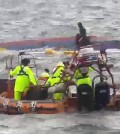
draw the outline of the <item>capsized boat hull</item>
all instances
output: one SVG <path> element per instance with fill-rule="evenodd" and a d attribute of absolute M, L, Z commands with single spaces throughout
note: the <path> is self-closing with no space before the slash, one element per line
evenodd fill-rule
<path fill-rule="evenodd" d="M 75 38 L 74 36 L 72 37 L 66 37 L 62 38 L 64 37 L 54 38 L 46 38 L 33 40 L 17 41 L 2 43 L 0 43 L 0 48 L 3 48 L 11 50 L 21 50 L 42 48 L 50 47 L 54 47 L 59 49 L 60 48 L 67 48 L 69 50 L 73 49 L 74 51 L 76 47 L 75 42 Z M 120 40 L 116 40 L 111 38 L 102 37 L 92 36 L 87 37 L 90 39 L 91 45 L 93 47 L 97 50 L 106 49 L 115 48 L 120 49 Z"/>

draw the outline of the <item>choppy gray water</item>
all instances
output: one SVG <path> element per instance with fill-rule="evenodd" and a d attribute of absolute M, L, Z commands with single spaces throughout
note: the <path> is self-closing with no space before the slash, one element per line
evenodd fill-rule
<path fill-rule="evenodd" d="M 120 33 L 120 24 L 119 22 L 120 18 L 119 13 L 120 15 L 120 4 L 119 0 L 83 0 L 22 0 L 0 0 L 0 42 L 4 42 L 8 41 L 28 39 L 32 39 L 44 37 L 74 36 L 78 31 L 76 22 L 82 21 L 86 28 L 89 35 L 110 36 L 119 37 Z M 94 112 L 87 114 L 81 114 L 77 113 L 71 114 L 49 115 L 15 115 L 17 116 L 0 115 L 0 134 L 41 134 L 55 133 L 62 134 L 78 134 L 76 133 L 85 134 L 120 134 L 120 111 L 114 112 L 102 111 L 100 112 Z M 115 64 L 113 69 L 116 82 L 120 80 L 120 75 L 119 53 L 115 55 L 116 59 L 111 58 L 111 62 Z M 0 59 L 3 63 L 0 63 L 1 69 L 0 73 L 2 77 L 8 77 L 5 75 L 7 71 L 4 73 L 5 62 L 4 61 L 4 56 L 11 52 L 8 51 L 3 53 L 1 51 Z M 40 68 L 43 70 L 47 65 L 48 62 L 52 69 L 53 64 L 51 57 L 47 58 L 43 57 L 44 61 L 40 60 Z M 53 58 L 57 61 L 59 57 Z"/>
<path fill-rule="evenodd" d="M 119 134 L 120 132 L 119 128 L 120 118 L 119 119 L 120 113 L 116 112 L 102 112 L 98 113 L 92 112 L 94 113 L 85 114 L 81 114 L 81 115 L 77 113 L 73 114 L 69 114 L 51 115 L 30 115 L 32 114 L 19 116 L 18 115 L 14 116 L 9 116 L 1 115 L 0 119 L 3 121 L 0 124 L 1 134 L 13 134 L 11 133 L 19 134 L 23 133 L 28 134 L 37 134 L 41 133 L 42 134 L 46 134 L 50 133 L 50 134 L 54 133 L 63 134 L 74 134 L 72 133 L 79 134 L 109 134 L 107 133 L 114 134 Z"/>
<path fill-rule="evenodd" d="M 44 37 L 66 36 L 71 36 L 75 35 L 78 30 L 77 26 L 77 22 L 80 21 L 86 26 L 87 31 L 89 35 L 114 36 L 114 37 L 119 36 L 120 32 L 119 30 L 120 28 L 120 15 L 119 17 L 120 11 L 120 4 L 119 0 L 83 0 L 49 0 L 0 0 L 0 41 L 4 41 L 4 42 L 8 41 L 19 40 Z"/>

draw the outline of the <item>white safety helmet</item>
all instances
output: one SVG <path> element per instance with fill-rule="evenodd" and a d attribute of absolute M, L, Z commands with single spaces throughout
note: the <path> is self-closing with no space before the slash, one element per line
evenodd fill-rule
<path fill-rule="evenodd" d="M 59 62 L 57 65 L 57 67 L 61 66 L 59 67 L 64 67 L 64 66 L 63 62 Z"/>
<path fill-rule="evenodd" d="M 41 74 L 41 77 L 47 78 L 51 77 L 50 76 L 48 73 L 44 72 Z"/>

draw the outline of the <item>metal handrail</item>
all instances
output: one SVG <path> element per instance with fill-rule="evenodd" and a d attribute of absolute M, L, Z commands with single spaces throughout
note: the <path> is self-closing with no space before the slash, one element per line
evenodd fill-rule
<path fill-rule="evenodd" d="M 32 69 L 34 67 L 36 70 L 36 75 L 38 78 L 38 72 L 36 63 L 35 58 L 32 54 L 23 52 L 19 52 L 18 57 L 18 62 L 19 66 L 21 63 L 20 62 L 23 58 L 24 55 L 28 55 L 31 56 L 33 61 L 34 65 L 35 66 L 31 67 Z"/>

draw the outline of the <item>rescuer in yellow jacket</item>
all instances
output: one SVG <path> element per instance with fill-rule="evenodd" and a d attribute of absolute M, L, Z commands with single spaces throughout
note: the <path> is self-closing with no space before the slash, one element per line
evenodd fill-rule
<path fill-rule="evenodd" d="M 45 69 L 45 73 L 44 71 L 41 75 L 42 80 L 43 78 L 44 84 L 41 86 L 45 87 L 49 87 L 48 88 L 52 86 L 56 83 L 54 79 L 52 79 L 52 77 L 50 75 L 49 71 L 46 71 L 49 69 Z"/>
<path fill-rule="evenodd" d="M 63 62 L 59 62 L 53 72 L 52 77 L 55 83 L 59 83 L 61 81 L 62 71 L 63 71 L 65 66 L 64 66 Z"/>
<path fill-rule="evenodd" d="M 16 76 L 17 76 L 15 83 L 14 92 L 14 99 L 17 100 L 21 100 L 23 94 L 25 94 L 29 89 L 30 84 L 37 85 L 37 82 L 33 72 L 29 67 L 30 60 L 26 58 L 25 58 L 21 60 L 21 65 L 17 66 L 13 71 L 11 69 L 10 74 L 11 77 Z"/>
<path fill-rule="evenodd" d="M 54 72 L 53 71 L 52 81 L 51 81 L 54 86 L 54 88 L 59 88 L 60 87 L 64 88 L 63 84 L 64 85 L 65 84 L 63 83 L 71 79 L 70 75 L 66 74 L 67 75 L 64 75 L 65 71 L 65 68 L 66 70 L 69 64 L 69 62 L 67 61 L 63 61 L 65 62 L 60 62 L 58 63 L 56 68 Z M 54 99 L 57 100 L 62 100 L 64 96 L 64 93 L 54 93 L 53 96 Z"/>
<path fill-rule="evenodd" d="M 51 83 L 52 83 L 51 87 L 52 86 L 56 84 L 59 84 L 63 81 L 61 79 L 62 75 L 62 71 L 63 71 L 65 67 L 63 63 L 64 62 L 59 62 L 56 67 L 56 68 L 53 73 Z M 62 99 L 64 96 L 64 94 L 62 93 L 54 93 L 53 96 L 54 99 L 57 100 L 62 100 Z"/>
<path fill-rule="evenodd" d="M 52 76 L 49 76 L 51 75 L 47 72 L 43 72 L 41 76 L 43 78 L 45 78 L 45 82 L 46 81 L 44 85 L 44 87 L 48 87 L 49 89 L 49 91 L 56 91 L 57 89 L 55 88 L 61 87 L 65 81 L 68 81 L 66 80 L 70 79 L 70 75 L 69 77 L 68 75 L 63 78 L 63 72 L 65 69 L 66 65 L 63 64 L 63 62 L 59 62 L 53 72 Z M 64 96 L 64 93 L 53 93 L 53 98 L 56 100 L 62 100 Z"/>
<path fill-rule="evenodd" d="M 75 77 L 77 86 L 81 85 L 82 84 L 87 84 L 91 86 L 92 86 L 92 81 L 89 75 L 89 71 L 90 72 L 94 70 L 90 67 L 82 66 L 81 67 L 77 67 L 79 68 L 75 71 L 74 79 Z"/>

